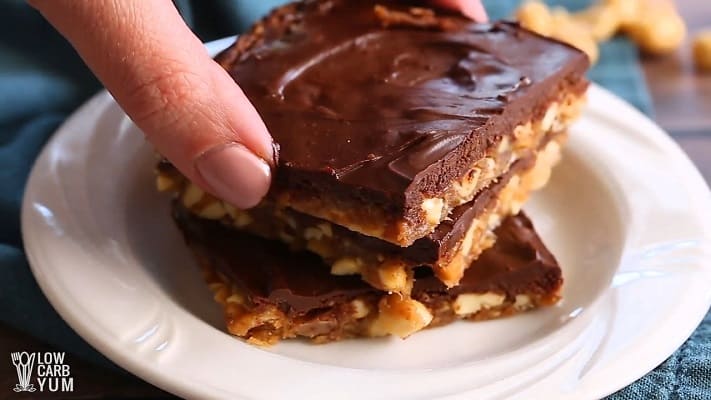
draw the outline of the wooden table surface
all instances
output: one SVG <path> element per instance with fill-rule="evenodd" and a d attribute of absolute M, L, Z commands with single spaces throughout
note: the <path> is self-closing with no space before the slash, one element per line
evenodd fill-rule
<path fill-rule="evenodd" d="M 672 56 L 658 58 L 644 57 L 642 63 L 654 104 L 656 121 L 681 145 L 703 174 L 707 182 L 711 183 L 711 73 L 700 73 L 694 69 L 689 42 L 694 33 L 704 28 L 711 29 L 711 2 L 707 0 L 677 0 L 676 2 L 688 26 L 691 34 L 683 48 Z"/>
<path fill-rule="evenodd" d="M 674 137 L 700 169 L 707 181 L 711 183 L 711 73 L 702 74 L 694 70 L 689 47 L 685 48 L 672 56 L 657 58 L 643 58 L 642 64 L 653 99 L 657 122 Z M 46 394 L 17 394 L 9 390 L 17 381 L 15 370 L 8 362 L 8 368 L 0 368 L 0 399 L 27 399 L 32 398 L 61 399 L 165 399 L 174 397 L 130 375 L 98 368 L 68 354 L 68 360 L 75 382 L 75 392 L 58 395 Z M 30 351 L 42 351 L 53 350 L 48 346 L 7 326 L 0 325 L 0 358 L 19 349 Z M 703 27 L 711 28 L 711 3 L 707 0 L 676 0 L 692 34 Z"/>

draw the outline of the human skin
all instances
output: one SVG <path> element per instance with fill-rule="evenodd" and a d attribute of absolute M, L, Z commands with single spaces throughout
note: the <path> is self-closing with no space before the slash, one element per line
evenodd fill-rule
<path fill-rule="evenodd" d="M 126 113 L 143 132 L 150 143 L 189 179 L 208 192 L 240 208 L 248 208 L 257 204 L 268 191 L 271 179 L 271 168 L 274 159 L 272 139 L 258 113 L 226 71 L 213 61 L 200 41 L 187 26 L 170 0 L 28 0 L 72 45 Z M 432 3 L 457 10 L 475 20 L 486 21 L 486 14 L 480 0 L 439 0 Z"/>

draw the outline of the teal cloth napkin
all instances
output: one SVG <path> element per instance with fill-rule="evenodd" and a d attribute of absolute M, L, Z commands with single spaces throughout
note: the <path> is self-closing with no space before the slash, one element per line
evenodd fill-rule
<path fill-rule="evenodd" d="M 0 321 L 34 336 L 50 344 L 84 358 L 108 366 L 113 365 L 83 341 L 62 321 L 43 296 L 29 270 L 22 246 L 19 217 L 22 194 L 31 165 L 48 138 L 68 115 L 101 87 L 70 47 L 40 16 L 20 0 L 5 0 L 0 18 L 0 186 L 0 312 Z M 705 321 L 687 342 L 665 362 L 645 377 L 609 398 L 614 399 L 709 399 L 711 375 L 711 322 L 708 315 Z M 196 0 L 175 0 L 185 18 L 203 40 L 210 40 L 240 32 L 275 5 L 284 2 L 278 0 L 244 1 L 216 0 L 208 2 Z M 651 103 L 637 59 L 636 49 L 624 38 L 616 38 L 602 47 L 601 60 L 590 73 L 591 78 L 648 114 L 652 112 Z M 518 1 L 512 0 L 484 1 L 493 19 L 510 16 Z M 584 6 L 587 0 L 557 2 L 573 8 Z"/>

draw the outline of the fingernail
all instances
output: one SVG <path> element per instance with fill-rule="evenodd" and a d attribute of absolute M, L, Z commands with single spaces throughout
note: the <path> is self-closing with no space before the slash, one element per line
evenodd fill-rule
<path fill-rule="evenodd" d="M 485 9 L 481 1 L 465 1 L 462 5 L 462 13 L 473 20 L 477 22 L 483 23 L 488 21 L 488 17 Z"/>
<path fill-rule="evenodd" d="M 233 143 L 205 152 L 196 162 L 196 167 L 200 175 L 211 189 L 214 195 L 236 207 L 244 209 L 255 206 L 266 194 L 269 188 L 271 177 L 270 166 L 263 160 L 238 143 Z"/>

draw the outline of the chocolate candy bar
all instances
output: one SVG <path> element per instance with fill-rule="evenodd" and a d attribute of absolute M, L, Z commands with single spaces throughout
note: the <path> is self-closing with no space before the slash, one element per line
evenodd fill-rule
<path fill-rule="evenodd" d="M 529 219 L 522 214 L 506 218 L 495 232 L 498 240 L 467 269 L 459 285 L 449 289 L 426 268 L 415 270 L 415 282 L 410 298 L 381 291 L 368 285 L 356 276 L 334 276 L 319 257 L 309 252 L 293 252 L 283 243 L 264 239 L 231 229 L 216 221 L 199 218 L 174 202 L 174 217 L 186 240 L 206 274 L 206 279 L 217 300 L 224 308 L 228 331 L 255 344 L 272 344 L 283 338 L 305 337 L 317 342 L 327 342 L 351 337 L 395 335 L 405 337 L 425 327 L 442 325 L 457 319 L 490 319 L 556 303 L 563 276 L 556 260 L 537 235 Z"/>

